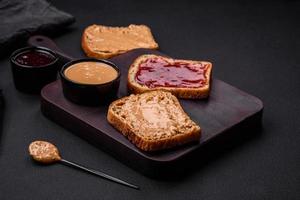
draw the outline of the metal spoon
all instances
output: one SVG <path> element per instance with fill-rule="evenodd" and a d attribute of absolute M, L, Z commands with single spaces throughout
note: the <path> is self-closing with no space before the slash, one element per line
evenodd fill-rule
<path fill-rule="evenodd" d="M 48 142 L 44 141 L 33 141 L 29 146 L 29 153 L 34 160 L 41 163 L 46 164 L 50 164 L 59 162 L 68 166 L 83 170 L 90 173 L 101 177 L 112 181 L 118 183 L 135 189 L 139 189 L 139 187 L 119 179 L 111 176 L 102 172 L 91 169 L 85 167 L 70 161 L 61 158 L 60 154 L 56 146 Z"/>

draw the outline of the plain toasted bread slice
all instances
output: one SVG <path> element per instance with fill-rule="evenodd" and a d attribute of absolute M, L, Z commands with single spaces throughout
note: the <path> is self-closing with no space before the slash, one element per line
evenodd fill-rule
<path fill-rule="evenodd" d="M 109 58 L 113 56 L 121 54 L 133 49 L 140 48 L 157 49 L 158 45 L 155 41 L 149 27 L 145 25 L 130 25 L 127 27 L 112 27 L 100 25 L 91 25 L 86 28 L 83 33 L 82 38 L 81 44 L 84 51 L 88 57 L 99 58 Z"/>
<path fill-rule="evenodd" d="M 137 57 L 131 65 L 128 72 L 128 89 L 132 92 L 136 94 L 142 93 L 155 90 L 164 90 L 170 92 L 179 98 L 192 99 L 198 99 L 205 98 L 209 96 L 211 77 L 212 63 L 205 61 L 200 61 L 184 60 L 174 59 L 156 55 L 148 54 Z M 205 83 L 199 87 L 187 87 L 189 86 L 182 87 L 166 86 L 150 87 L 144 84 L 140 83 L 136 80 L 136 75 L 139 71 L 139 65 L 149 59 L 162 59 L 167 62 L 171 65 L 176 62 L 179 63 L 192 64 L 196 64 L 200 63 L 205 69 L 203 76 L 205 76 Z M 155 75 L 157 79 L 161 78 L 159 73 Z"/>
<path fill-rule="evenodd" d="M 193 121 L 189 117 L 182 108 L 177 98 L 169 92 L 163 91 L 154 91 L 146 93 L 128 96 L 112 102 L 109 107 L 107 116 L 108 122 L 118 130 L 139 148 L 145 151 L 153 151 L 165 149 L 180 145 L 194 141 L 199 141 L 200 135 L 200 127 Z"/>

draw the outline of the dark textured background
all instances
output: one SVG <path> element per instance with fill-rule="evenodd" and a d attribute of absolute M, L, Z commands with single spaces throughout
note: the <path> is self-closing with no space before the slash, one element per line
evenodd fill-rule
<path fill-rule="evenodd" d="M 109 25 L 148 24 L 151 28 L 162 52 L 174 57 L 180 58 L 210 60 L 214 63 L 214 76 L 225 81 L 262 99 L 265 105 L 263 128 L 261 133 L 246 141 L 236 142 L 232 145 L 215 146 L 217 153 L 207 152 L 209 159 L 203 160 L 199 158 L 194 162 L 203 163 L 194 171 L 181 178 L 170 180 L 151 179 L 139 174 L 71 133 L 43 117 L 39 108 L 39 97 L 20 93 L 14 90 L 8 58 L 0 60 L 0 86 L 3 90 L 6 101 L 3 129 L 0 139 L 0 199 L 171 199 L 300 199 L 300 130 L 299 126 L 300 74 L 299 35 L 300 1 L 260 1 L 248 3 L 244 1 L 220 3 L 209 1 L 154 1 L 148 2 L 136 1 L 93 1 L 89 0 L 63 1 L 57 0 L 52 3 L 59 8 L 74 15 L 77 20 L 69 32 L 55 38 L 58 45 L 65 51 L 74 56 L 83 56 L 80 47 L 80 38 L 83 28 L 93 23 Z M 65 158 L 91 166 L 140 185 L 143 190 L 137 191 L 59 165 L 45 167 L 34 164 L 27 155 L 27 145 L 34 139 L 44 139 L 54 142 L 61 150 Z"/>

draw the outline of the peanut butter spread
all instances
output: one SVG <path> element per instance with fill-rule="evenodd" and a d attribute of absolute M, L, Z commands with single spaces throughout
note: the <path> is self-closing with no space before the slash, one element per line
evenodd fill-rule
<path fill-rule="evenodd" d="M 64 72 L 65 76 L 71 80 L 78 83 L 87 84 L 103 84 L 111 81 L 117 78 L 118 74 L 116 70 L 111 66 L 107 64 L 100 62 L 81 62 L 74 64 L 67 68 Z"/>
<path fill-rule="evenodd" d="M 33 159 L 39 162 L 46 163 L 52 163 L 61 160 L 58 149 L 52 144 L 48 142 L 44 141 L 33 141 L 29 146 L 29 152 Z"/>
<path fill-rule="evenodd" d="M 86 41 L 91 51 L 96 52 L 102 52 L 106 53 L 115 52 L 122 52 L 138 48 L 157 48 L 158 46 L 153 37 L 150 30 L 147 26 L 143 25 L 130 25 L 127 27 L 111 27 L 96 25 L 92 25 L 86 29 L 84 33 L 84 37 L 86 37 Z"/>
<path fill-rule="evenodd" d="M 119 111 L 122 118 L 130 123 L 130 127 L 140 136 L 149 140 L 165 139 L 176 135 L 185 133 L 187 129 L 191 129 L 197 126 L 184 112 L 174 99 L 175 98 L 171 93 L 167 92 L 160 92 L 157 94 L 152 92 L 151 96 L 150 94 L 145 93 L 141 95 L 132 95 L 128 97 L 129 99 L 123 104 L 121 106 Z"/>

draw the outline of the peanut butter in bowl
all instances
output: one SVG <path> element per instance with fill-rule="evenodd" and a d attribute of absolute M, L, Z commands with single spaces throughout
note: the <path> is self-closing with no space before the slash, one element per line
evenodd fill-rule
<path fill-rule="evenodd" d="M 117 78 L 118 74 L 116 70 L 114 68 L 107 64 L 99 62 L 94 62 L 88 61 L 90 62 L 80 62 L 72 65 L 66 69 L 65 69 L 64 73 L 67 78 L 77 83 L 84 84 L 103 84 L 111 81 Z"/>
<path fill-rule="evenodd" d="M 88 59 L 84 59 L 74 60 L 64 65 L 60 72 L 61 81 L 64 95 L 66 99 L 72 101 L 73 103 L 90 106 L 96 106 L 108 103 L 117 98 L 118 90 L 120 82 L 120 77 L 121 73 L 119 69 L 115 64 L 111 62 L 106 60 L 86 58 Z"/>

